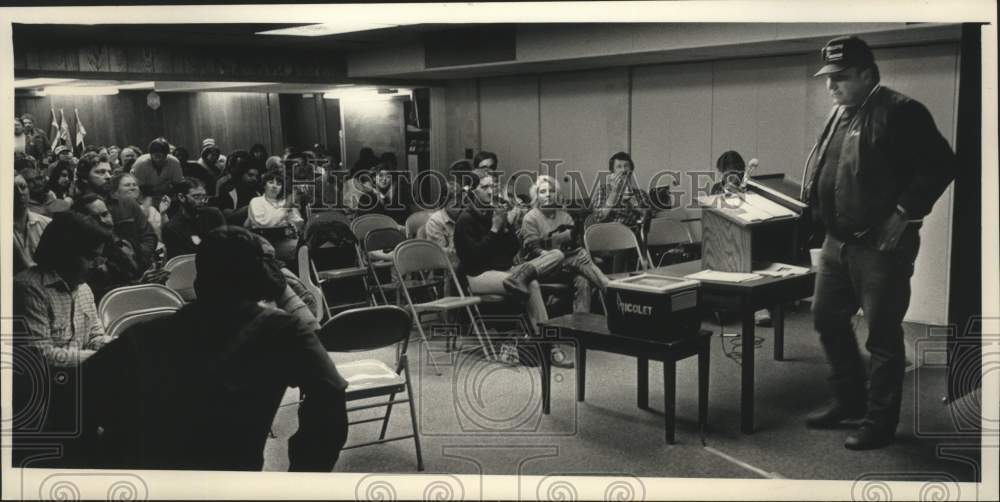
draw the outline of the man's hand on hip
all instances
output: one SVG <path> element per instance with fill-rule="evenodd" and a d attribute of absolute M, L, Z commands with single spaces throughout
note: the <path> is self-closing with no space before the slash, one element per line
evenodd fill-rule
<path fill-rule="evenodd" d="M 878 236 L 877 245 L 878 251 L 893 251 L 896 247 L 909 222 L 907 217 L 900 210 L 896 210 L 883 223 Z"/>

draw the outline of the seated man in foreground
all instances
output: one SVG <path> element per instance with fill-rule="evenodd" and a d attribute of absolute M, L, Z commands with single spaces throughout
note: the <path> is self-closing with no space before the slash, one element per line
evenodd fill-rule
<path fill-rule="evenodd" d="M 130 328 L 92 357 L 84 367 L 84 453 L 100 457 L 80 460 L 89 467 L 147 469 L 262 470 L 265 443 L 277 409 L 288 386 L 301 388 L 304 399 L 299 406 L 298 431 L 289 440 L 290 471 L 331 471 L 347 438 L 347 422 L 344 393 L 346 386 L 314 332 L 284 312 L 259 306 L 257 301 L 275 298 L 286 287 L 282 274 L 266 258 L 256 238 L 243 228 L 223 227 L 210 232 L 197 250 L 195 291 L 198 299 L 173 315 Z"/>

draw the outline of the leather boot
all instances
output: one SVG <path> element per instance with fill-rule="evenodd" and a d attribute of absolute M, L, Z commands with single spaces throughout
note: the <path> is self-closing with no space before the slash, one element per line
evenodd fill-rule
<path fill-rule="evenodd" d="M 503 280 L 503 285 L 508 294 L 522 301 L 526 299 L 530 295 L 530 290 L 529 286 L 530 282 L 536 279 L 538 275 L 537 269 L 532 264 L 523 264 L 515 268 L 513 273 Z"/>
<path fill-rule="evenodd" d="M 835 401 L 832 405 L 809 415 L 806 419 L 806 423 L 807 427 L 817 429 L 830 429 L 848 426 L 857 426 L 857 422 L 864 418 L 866 411 L 866 405 L 849 405 Z"/>

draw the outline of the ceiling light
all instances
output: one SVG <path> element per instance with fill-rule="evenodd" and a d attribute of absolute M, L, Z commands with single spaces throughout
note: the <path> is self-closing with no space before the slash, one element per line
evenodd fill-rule
<path fill-rule="evenodd" d="M 331 89 L 324 92 L 323 97 L 326 99 L 332 99 L 353 100 L 357 101 L 364 100 L 388 100 L 398 96 L 410 96 L 412 100 L 412 89 L 385 88 L 363 87 L 354 87 L 352 88 Z"/>
<path fill-rule="evenodd" d="M 113 95 L 118 94 L 118 88 L 113 86 L 51 86 L 44 89 L 44 94 L 49 96 L 56 95 Z"/>
<path fill-rule="evenodd" d="M 128 84 L 121 85 L 115 86 L 120 90 L 153 90 L 155 86 L 155 82 L 149 81 L 151 82 L 140 82 Z"/>
<path fill-rule="evenodd" d="M 14 88 L 20 88 L 35 87 L 49 85 L 64 83 L 73 81 L 76 79 L 56 78 L 29 78 L 27 79 L 22 79 L 14 81 Z"/>
<path fill-rule="evenodd" d="M 295 27 L 271 30 L 255 33 L 258 35 L 275 35 L 311 37 L 332 35 L 335 34 L 356 32 L 395 27 L 399 26 L 398 24 L 378 23 L 360 21 L 358 22 L 345 22 L 313 24 Z"/>

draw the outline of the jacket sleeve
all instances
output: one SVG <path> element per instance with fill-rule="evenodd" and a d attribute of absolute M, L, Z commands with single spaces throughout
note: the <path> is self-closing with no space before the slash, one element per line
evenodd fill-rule
<path fill-rule="evenodd" d="M 537 219 L 538 213 L 530 212 L 523 220 L 520 232 L 522 244 L 522 249 L 526 257 L 531 258 L 538 256 L 542 251 L 551 247 L 551 240 L 547 236 L 543 235 Z"/>
<path fill-rule="evenodd" d="M 136 228 L 136 236 L 137 242 L 135 242 L 137 252 L 136 257 L 137 264 L 141 270 L 146 270 L 152 264 L 153 256 L 159 241 L 157 236 L 145 213 L 137 203 L 133 203 L 134 221 Z"/>
<path fill-rule="evenodd" d="M 471 256 L 483 257 L 517 251 L 519 247 L 516 237 L 507 228 L 496 234 L 487 227 L 481 227 L 470 220 L 463 221 L 464 214 L 456 225 L 455 240 L 456 249 Z"/>
<path fill-rule="evenodd" d="M 895 164 L 898 174 L 910 181 L 902 187 L 898 203 L 912 219 L 922 218 L 930 212 L 934 204 L 956 175 L 956 158 L 950 146 L 938 130 L 930 113 L 923 105 L 915 101 L 909 101 L 897 110 L 888 126 L 890 131 Z"/>
<path fill-rule="evenodd" d="M 296 333 L 292 334 L 288 364 L 293 380 L 289 383 L 300 388 L 304 397 L 298 411 L 299 424 L 297 432 L 289 439 L 288 451 L 289 459 L 289 471 L 300 472 L 331 472 L 338 459 L 340 450 L 346 442 L 348 429 L 345 396 L 346 383 L 339 373 L 315 334 L 296 321 Z"/>

